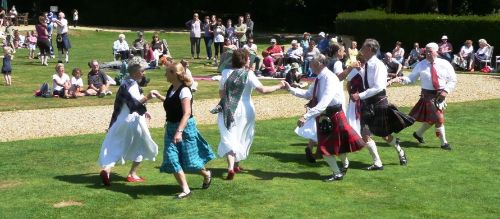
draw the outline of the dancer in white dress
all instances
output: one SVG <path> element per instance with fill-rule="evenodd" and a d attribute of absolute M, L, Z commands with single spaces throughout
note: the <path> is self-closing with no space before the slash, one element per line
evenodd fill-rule
<path fill-rule="evenodd" d="M 235 173 L 242 170 L 237 163 L 247 158 L 254 136 L 255 116 L 254 106 L 251 99 L 251 94 L 254 89 L 261 93 L 271 93 L 284 87 L 284 83 L 280 81 L 280 84 L 273 86 L 263 86 L 254 73 L 254 72 L 248 69 L 250 63 L 248 50 L 239 49 L 233 52 L 232 59 L 232 64 L 233 68 L 222 71 L 222 78 L 220 82 L 219 95 L 220 93 L 222 110 L 218 115 L 218 125 L 220 132 L 221 139 L 218 148 L 218 155 L 221 157 L 227 156 L 228 164 L 228 174 L 226 179 L 233 180 Z"/>
<path fill-rule="evenodd" d="M 159 92 L 154 90 L 146 96 L 142 95 L 142 90 L 138 85 L 138 81 L 142 79 L 144 75 L 144 70 L 147 66 L 146 61 L 139 57 L 135 57 L 128 63 L 128 69 L 130 78 L 126 79 L 117 92 L 114 107 L 114 111 L 110 123 L 110 127 L 102 144 L 99 156 L 99 163 L 102 168 L 100 175 L 104 185 L 110 186 L 110 172 L 112 167 L 119 161 L 124 165 L 124 160 L 132 160 L 133 162 L 127 178 L 127 182 L 142 182 L 145 180 L 137 175 L 137 170 L 139 165 L 142 160 L 154 160 L 158 152 L 158 146 L 152 139 L 146 123 L 146 118 L 152 118 L 146 111 L 145 103 Z"/>

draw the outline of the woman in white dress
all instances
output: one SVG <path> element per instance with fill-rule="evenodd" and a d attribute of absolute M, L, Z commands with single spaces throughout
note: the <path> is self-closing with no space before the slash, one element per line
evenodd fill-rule
<path fill-rule="evenodd" d="M 226 156 L 228 164 L 228 174 L 226 179 L 233 180 L 235 173 L 241 171 L 238 163 L 247 158 L 254 136 L 255 116 L 255 112 L 253 103 L 251 99 L 251 94 L 254 89 L 261 93 L 271 93 L 284 87 L 284 83 L 280 82 L 280 84 L 273 86 L 263 86 L 256 76 L 254 72 L 249 70 L 250 58 L 248 51 L 243 49 L 238 49 L 233 52 L 232 57 L 232 69 L 226 69 L 222 71 L 222 77 L 220 81 L 219 93 L 221 98 L 221 104 L 222 110 L 218 115 L 218 125 L 220 132 L 221 139 L 218 148 L 218 155 L 222 157 Z"/>
<path fill-rule="evenodd" d="M 158 146 L 152 139 L 146 123 L 146 118 L 151 119 L 144 104 L 154 96 L 159 92 L 154 90 L 146 96 L 143 95 L 138 83 L 144 76 L 144 71 L 148 65 L 146 61 L 139 57 L 135 57 L 128 62 L 128 70 L 130 77 L 124 80 L 119 89 L 116 95 L 113 112 L 109 128 L 101 148 L 98 161 L 102 169 L 100 175 L 105 186 L 110 186 L 110 176 L 111 168 L 115 166 L 116 162 L 121 162 L 123 165 L 125 160 L 129 160 L 133 161 L 132 166 L 127 177 L 127 182 L 142 182 L 145 180 L 137 175 L 138 166 L 142 160 L 154 160 L 158 152 Z"/>

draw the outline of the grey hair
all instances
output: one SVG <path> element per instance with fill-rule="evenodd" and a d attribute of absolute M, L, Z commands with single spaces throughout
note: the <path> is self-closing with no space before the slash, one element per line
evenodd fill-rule
<path fill-rule="evenodd" d="M 432 51 L 436 52 L 440 49 L 439 48 L 438 44 L 434 42 L 431 42 L 427 44 L 426 47 L 427 48 L 431 49 Z"/>
<path fill-rule="evenodd" d="M 138 56 L 134 56 L 133 58 L 129 60 L 128 65 L 128 73 L 131 74 L 135 73 L 147 68 L 148 67 L 148 63 L 142 58 Z"/>
<path fill-rule="evenodd" d="M 367 39 L 366 39 L 363 45 L 363 47 L 366 47 L 370 49 L 373 53 L 378 53 L 376 52 L 380 49 L 380 45 L 379 42 L 375 39 L 369 38 Z"/>
<path fill-rule="evenodd" d="M 314 56 L 312 60 L 312 61 L 317 62 L 322 65 L 324 66 L 328 66 L 326 65 L 328 64 L 330 60 L 324 55 L 323 54 L 319 54 L 319 55 Z"/>

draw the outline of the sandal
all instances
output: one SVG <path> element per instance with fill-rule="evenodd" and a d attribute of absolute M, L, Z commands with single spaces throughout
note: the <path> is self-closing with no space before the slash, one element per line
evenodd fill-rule
<path fill-rule="evenodd" d="M 187 193 L 183 192 L 176 196 L 176 199 L 180 200 L 186 198 L 192 194 L 191 190 L 189 193 Z"/>
<path fill-rule="evenodd" d="M 211 171 L 206 171 L 210 174 L 209 175 L 208 177 L 204 177 L 204 181 L 202 185 L 202 189 L 208 189 L 210 187 L 212 180 L 212 175 Z"/>

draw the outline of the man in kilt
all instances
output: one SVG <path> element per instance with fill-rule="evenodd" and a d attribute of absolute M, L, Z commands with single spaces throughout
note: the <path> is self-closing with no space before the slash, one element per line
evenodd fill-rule
<path fill-rule="evenodd" d="M 324 159 L 329 165 L 334 175 L 324 180 L 327 182 L 342 180 L 347 170 L 346 161 L 346 153 L 353 152 L 360 150 L 365 144 L 360 136 L 350 126 L 342 109 L 343 97 L 343 87 L 337 76 L 326 67 L 329 60 L 323 55 L 318 55 L 311 60 L 310 67 L 317 76 L 314 85 L 310 86 L 308 90 L 303 90 L 299 88 L 292 88 L 288 83 L 284 82 L 286 87 L 291 94 L 303 98 L 312 100 L 310 104 L 311 109 L 298 120 L 297 125 L 301 128 L 307 119 L 316 117 L 318 144 L 318 149 Z M 340 156 L 345 166 L 340 170 L 333 155 Z"/>
<path fill-rule="evenodd" d="M 386 94 L 387 78 L 388 73 L 384 63 L 377 58 L 376 54 L 380 47 L 378 41 L 374 39 L 366 39 L 362 47 L 361 52 L 367 61 L 362 76 L 365 90 L 362 92 L 357 92 L 350 95 L 353 101 L 361 100 L 362 104 L 361 111 L 361 133 L 368 147 L 370 153 L 373 159 L 373 165 L 369 166 L 366 170 L 383 170 L 383 165 L 377 150 L 376 144 L 370 137 L 372 134 L 383 138 L 386 142 L 395 147 L 401 165 L 407 165 L 407 159 L 405 154 L 399 143 L 399 139 L 392 136 L 392 133 L 397 133 L 403 129 L 413 124 L 414 119 L 398 111 L 396 107 L 388 102 Z"/>
<path fill-rule="evenodd" d="M 414 117 L 418 122 L 422 122 L 422 125 L 413 135 L 419 143 L 424 143 L 423 135 L 425 131 L 434 125 L 436 129 L 436 136 L 441 140 L 441 148 L 445 150 L 451 150 L 451 146 L 447 141 L 445 137 L 444 116 L 445 98 L 455 87 L 457 80 L 455 72 L 451 64 L 444 59 L 438 58 L 438 54 L 437 52 L 439 48 L 436 43 L 428 43 L 425 51 L 426 59 L 418 63 L 409 76 L 396 78 L 394 82 L 401 82 L 404 84 L 416 82 L 418 78 L 420 78 L 422 91 L 421 92 L 420 99 L 411 111 L 410 116 Z"/>

